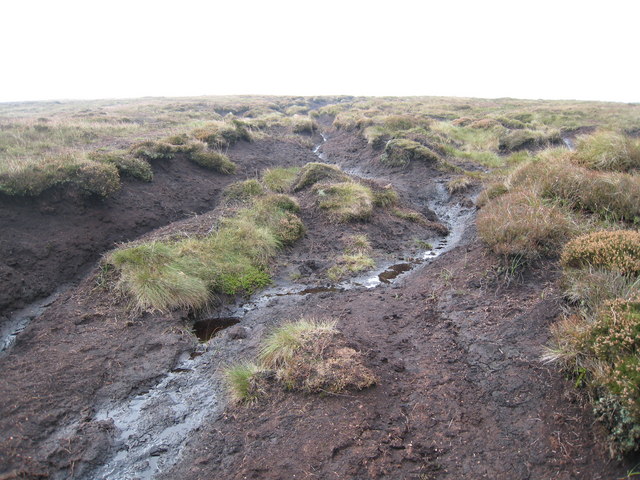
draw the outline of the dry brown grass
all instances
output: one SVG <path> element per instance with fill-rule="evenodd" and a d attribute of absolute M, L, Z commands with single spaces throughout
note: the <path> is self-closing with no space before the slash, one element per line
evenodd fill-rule
<path fill-rule="evenodd" d="M 478 232 L 480 236 L 492 249 L 496 254 L 507 256 L 517 256 L 524 260 L 530 261 L 543 256 L 558 256 L 561 246 L 575 233 L 575 226 L 566 213 L 558 206 L 546 204 L 540 197 L 529 191 L 518 190 L 508 193 L 493 200 L 485 205 L 478 215 L 477 222 Z"/>
<path fill-rule="evenodd" d="M 618 133 L 605 131 L 600 131 L 592 135 L 579 137 L 576 150 L 572 157 L 575 162 L 583 166 L 597 170 L 620 171 L 624 172 L 636 169 L 640 169 L 640 140 L 634 139 Z"/>
<path fill-rule="evenodd" d="M 570 164 L 565 157 L 528 162 L 516 169 L 506 181 L 507 188 L 525 188 L 537 192 L 544 197 L 554 199 L 560 199 L 576 209 L 597 214 L 601 217 L 608 220 L 623 220 L 629 222 L 635 222 L 640 221 L 640 176 L 616 172 L 599 172 Z"/>
<path fill-rule="evenodd" d="M 335 322 L 322 322 L 311 319 L 302 319 L 296 322 L 285 323 L 276 329 L 265 339 L 260 355 L 261 364 L 266 368 L 275 371 L 277 380 L 288 389 L 316 393 L 338 393 L 348 389 L 360 390 L 375 384 L 376 380 L 372 372 L 364 366 L 361 354 L 346 345 L 344 338 L 335 328 Z"/>

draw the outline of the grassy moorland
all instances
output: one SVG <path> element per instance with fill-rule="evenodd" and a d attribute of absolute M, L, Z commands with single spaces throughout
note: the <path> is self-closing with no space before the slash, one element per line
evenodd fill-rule
<path fill-rule="evenodd" d="M 600 419 L 610 428 L 612 451 L 621 455 L 638 449 L 640 442 L 640 164 L 640 105 L 569 101 L 487 100 L 458 98 L 255 97 L 205 97 L 194 99 L 151 99 L 108 101 L 0 104 L 0 196 L 37 196 L 53 188 L 74 189 L 91 196 L 107 197 L 116 193 L 124 180 L 153 182 L 153 163 L 180 157 L 222 174 L 234 173 L 236 167 L 226 154 L 236 143 L 274 136 L 312 145 L 309 135 L 321 128 L 350 134 L 369 144 L 383 167 L 400 170 L 415 162 L 428 163 L 453 174 L 447 188 L 453 194 L 480 180 L 484 183 L 477 223 L 479 237 L 502 262 L 505 274 L 514 278 L 551 261 L 562 269 L 565 313 L 558 318 L 544 358 L 564 370 L 591 399 Z M 259 288 L 269 283 L 269 262 L 281 247 L 296 241 L 304 232 L 293 194 L 307 188 L 319 207 L 335 224 L 367 220 L 377 206 L 389 207 L 397 217 L 426 222 L 418 213 L 398 207 L 394 190 L 376 190 L 353 180 L 334 166 L 317 163 L 299 169 L 271 169 L 258 178 L 231 186 L 227 192 L 230 210 L 216 230 L 203 238 L 173 239 L 125 246 L 105 256 L 104 265 L 114 271 L 116 288 L 130 296 L 138 309 L 204 308 L 216 293 L 234 294 Z M 340 391 L 342 387 L 327 384 L 314 369 L 304 378 L 291 367 L 302 362 L 294 356 L 319 357 L 338 335 L 333 325 L 307 321 L 285 325 L 267 339 L 258 362 L 229 368 L 228 374 L 234 398 L 240 401 L 255 400 L 263 387 L 260 375 L 268 370 L 291 389 Z M 330 273 L 333 279 L 371 267 L 369 238 L 354 236 Z M 369 372 L 359 371 L 357 379 L 340 379 L 361 389 L 375 381 Z M 356 354 L 342 360 L 361 368 Z"/>

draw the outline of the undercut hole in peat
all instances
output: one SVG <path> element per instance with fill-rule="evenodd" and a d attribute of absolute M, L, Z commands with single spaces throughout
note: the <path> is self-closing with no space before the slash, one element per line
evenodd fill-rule
<path fill-rule="evenodd" d="M 209 318 L 196 321 L 193 325 L 193 331 L 197 338 L 202 342 L 207 342 L 221 331 L 239 323 L 241 319 L 236 317 L 225 317 L 221 318 Z"/>

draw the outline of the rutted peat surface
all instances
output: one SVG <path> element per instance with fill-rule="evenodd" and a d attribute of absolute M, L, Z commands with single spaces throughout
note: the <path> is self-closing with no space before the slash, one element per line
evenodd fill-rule
<path fill-rule="evenodd" d="M 376 153 L 362 139 L 334 131 L 323 133 L 323 141 L 312 152 L 292 143 L 272 142 L 237 146 L 231 154 L 249 176 L 270 165 L 301 165 L 316 158 L 339 165 L 351 174 L 395 185 L 402 199 L 431 220 L 446 224 L 450 233 L 421 239 L 434 247 L 399 250 L 377 258 L 377 269 L 333 285 L 319 279 L 335 236 L 313 211 L 304 220 L 313 226 L 306 239 L 286 253 L 271 288 L 194 318 L 189 311 L 131 317 L 123 300 L 95 294 L 94 271 L 76 287 L 61 293 L 17 338 L 17 343 L 0 358 L 0 369 L 10 373 L 0 414 L 0 428 L 10 434 L 0 441 L 1 478 L 153 479 L 158 478 L 587 478 L 611 478 L 623 470 L 608 461 L 589 432 L 592 416 L 575 398 L 568 398 L 563 380 L 539 364 L 539 347 L 546 342 L 548 325 L 558 310 L 555 274 L 533 278 L 521 286 L 506 286 L 490 274 L 495 265 L 475 239 L 474 228 L 476 188 L 451 197 L 445 188 L 449 176 L 423 165 L 395 171 L 379 166 Z M 220 370 L 224 365 L 253 356 L 264 333 L 284 319 L 294 320 L 303 315 L 335 318 L 356 349 L 365 352 L 379 379 L 379 386 L 353 395 L 322 397 L 275 393 L 273 398 L 247 409 L 228 406 Z M 390 233 L 373 246 L 379 249 L 400 245 L 398 237 L 414 235 L 414 229 L 390 221 Z M 311 271 L 294 283 L 289 273 Z M 205 201 L 210 210 L 217 201 L 217 193 Z M 96 258 L 101 251 L 93 250 L 88 258 Z"/>
<path fill-rule="evenodd" d="M 147 232 L 180 219 L 209 211 L 218 204 L 221 191 L 231 182 L 255 175 L 256 171 L 276 165 L 293 165 L 312 161 L 313 155 L 288 142 L 267 139 L 254 144 L 240 143 L 229 154 L 239 165 L 239 172 L 234 176 L 221 175 L 202 168 L 180 157 L 170 161 L 156 161 L 153 166 L 154 178 L 152 183 L 125 181 L 120 192 L 104 201 L 84 197 L 71 191 L 53 189 L 34 199 L 18 199 L 0 196 L 0 257 L 4 260 L 0 264 L 0 340 L 4 351 L 16 333 L 23 330 L 30 319 L 41 313 L 36 305 L 49 303 L 52 294 L 65 291 L 60 285 L 75 283 L 88 274 L 100 255 L 118 243 L 132 240 Z"/>
<path fill-rule="evenodd" d="M 212 375 L 212 371 L 220 366 L 221 361 L 230 362 L 238 356 L 234 351 L 238 340 L 245 340 L 251 334 L 254 347 L 266 323 L 273 320 L 265 317 L 274 301 L 286 301 L 292 310 L 305 310 L 297 306 L 305 297 L 360 289 L 364 290 L 391 284 L 404 274 L 428 262 L 457 245 L 473 217 L 473 209 L 449 205 L 447 191 L 441 184 L 437 196 L 431 200 L 430 206 L 447 218 L 450 234 L 443 238 L 437 237 L 430 239 L 438 245 L 433 249 L 422 251 L 408 264 L 406 256 L 399 252 L 401 259 L 387 261 L 375 270 L 339 283 L 311 287 L 286 281 L 255 295 L 247 301 L 221 307 L 214 317 L 209 316 L 194 323 L 194 330 L 198 337 L 208 341 L 192 354 L 183 355 L 176 366 L 151 389 L 123 402 L 107 404 L 95 413 L 94 422 L 112 421 L 118 433 L 115 453 L 105 465 L 90 474 L 87 478 L 116 479 L 154 478 L 156 474 L 173 466 L 180 457 L 181 451 L 190 434 L 199 429 L 204 420 L 219 417 L 226 406 L 225 387 L 219 375 Z M 313 149 L 315 154 L 324 161 L 331 161 L 320 152 L 321 144 Z M 227 335 L 213 336 L 227 327 L 236 326 Z M 322 134 L 323 143 L 328 139 Z"/>

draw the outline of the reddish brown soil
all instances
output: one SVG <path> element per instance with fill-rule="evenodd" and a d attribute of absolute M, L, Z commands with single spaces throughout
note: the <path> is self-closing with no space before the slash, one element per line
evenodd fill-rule
<path fill-rule="evenodd" d="M 462 478 L 521 479 L 612 479 L 622 477 L 630 466 L 610 461 L 589 409 L 575 396 L 570 382 L 538 359 L 560 305 L 556 273 L 551 262 L 524 274 L 521 280 L 507 285 L 497 271 L 497 261 L 480 245 L 471 229 L 460 246 L 389 287 L 305 296 L 294 303 L 287 297 L 273 298 L 259 316 L 267 326 L 302 314 L 335 318 L 352 347 L 362 351 L 379 381 L 377 387 L 333 396 L 310 396 L 273 390 L 271 396 L 250 407 L 227 407 L 223 416 L 212 416 L 190 439 L 176 467 L 161 476 L 168 479 L 251 478 L 457 479 Z M 124 301 L 96 287 L 95 269 L 77 288 L 62 295 L 44 315 L 32 322 L 9 352 L 0 357 L 2 376 L 0 411 L 0 478 L 93 478 L 91 472 L 107 460 L 117 434 L 110 421 L 95 421 L 96 406 L 110 399 L 125 399 L 144 391 L 175 366 L 180 355 L 195 348 L 196 341 L 184 328 L 187 313 L 131 315 Z M 359 139 L 340 134 L 326 145 L 335 161 L 386 180 L 392 180 L 406 200 L 425 213 L 431 180 L 445 181 L 447 176 L 425 165 L 398 172 L 383 169 L 373 161 L 376 154 Z M 31 263 L 40 272 L 28 278 L 37 285 L 68 281 L 116 240 L 101 240 L 98 233 L 130 238 L 134 233 L 103 228 L 111 223 L 96 219 L 77 232 L 91 232 L 97 240 L 69 235 L 79 218 L 61 202 L 57 223 L 48 230 L 59 247 L 85 245 L 86 256 L 76 260 L 77 266 L 48 282 L 67 261 L 48 257 Z M 325 268 L 341 247 L 340 238 L 344 233 L 311 208 L 304 213 L 309 235 L 278 264 L 282 277 L 305 260 L 305 250 Z M 292 143 L 268 141 L 238 145 L 231 154 L 249 176 L 271 164 L 300 164 L 316 159 L 310 152 Z M 356 225 L 349 228 L 379 236 L 373 246 L 381 251 L 398 249 L 406 237 L 427 233 L 382 215 L 369 225 Z M 159 223 L 174 203 L 158 193 L 156 210 L 136 218 L 136 206 L 154 203 L 144 197 L 145 185 L 129 184 L 120 195 L 129 206 L 122 215 L 134 224 L 147 218 Z M 216 203 L 206 196 L 235 178 L 213 178 L 197 196 L 192 191 L 197 172 L 172 191 L 175 198 L 192 194 L 195 201 Z M 38 243 L 25 241 L 38 229 L 27 226 L 26 217 L 22 229 L 16 228 L 14 253 L 23 240 L 28 247 L 13 256 L 18 267 L 29 259 Z M 247 339 L 231 340 L 253 353 L 264 328 L 251 331 Z M 33 222 L 49 214 L 14 204 Z M 106 216 L 106 206 L 86 206 L 84 217 Z M 196 230 L 205 216 L 169 227 Z M 119 226 L 125 220 L 111 211 Z M 181 206 L 182 215 L 193 207 Z M 23 276 L 30 269 L 19 267 Z"/>

